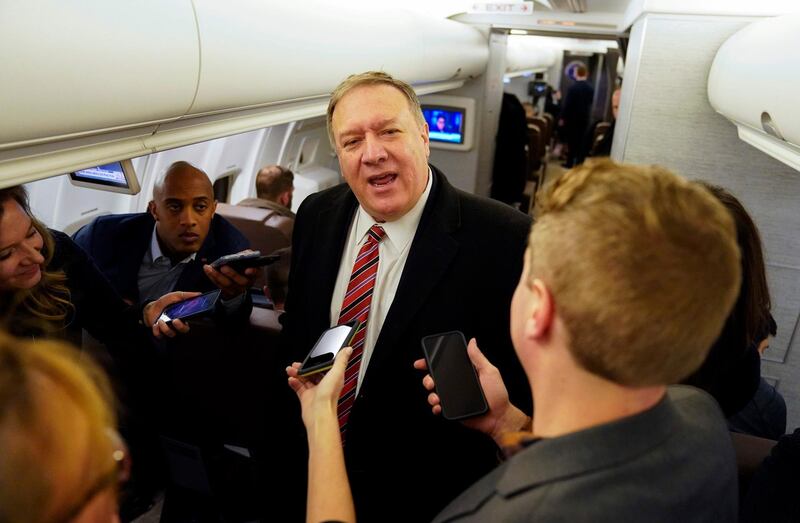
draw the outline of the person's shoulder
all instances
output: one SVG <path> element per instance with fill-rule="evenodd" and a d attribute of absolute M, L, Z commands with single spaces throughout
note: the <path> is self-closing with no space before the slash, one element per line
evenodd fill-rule
<path fill-rule="evenodd" d="M 48 265 L 48 270 L 60 270 L 71 263 L 78 259 L 88 258 L 88 256 L 82 247 L 78 244 L 68 235 L 64 232 L 52 229 L 48 229 L 53 241 L 53 254 L 50 262 Z"/>
<path fill-rule="evenodd" d="M 687 385 L 673 385 L 668 388 L 668 400 L 688 419 L 708 421 L 719 421 L 720 424 L 724 425 L 722 412 L 714 398 L 706 392 L 700 389 Z"/>
<path fill-rule="evenodd" d="M 296 216 L 301 216 L 309 212 L 317 212 L 326 207 L 344 204 L 350 197 L 354 197 L 347 183 L 341 183 L 337 185 L 312 194 L 306 197 L 301 204 L 297 212 Z"/>
<path fill-rule="evenodd" d="M 112 229 L 122 227 L 140 225 L 146 223 L 152 224 L 152 216 L 145 211 L 140 213 L 109 214 L 99 216 L 83 227 L 79 233 L 84 230 L 88 231 Z"/>
<path fill-rule="evenodd" d="M 530 216 L 502 202 L 485 197 L 472 194 L 456 189 L 461 203 L 462 213 L 462 219 L 466 223 L 473 221 L 490 224 L 503 228 L 510 228 L 511 230 L 522 231 L 527 234 L 533 221 Z"/>

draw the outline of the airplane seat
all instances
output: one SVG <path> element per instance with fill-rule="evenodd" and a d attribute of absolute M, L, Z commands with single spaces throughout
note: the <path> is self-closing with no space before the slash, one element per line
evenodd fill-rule
<path fill-rule="evenodd" d="M 546 143 L 549 146 L 552 140 L 555 123 L 553 115 L 545 112 L 540 115 L 546 121 L 547 125 L 547 135 L 548 139 Z"/>
<path fill-rule="evenodd" d="M 541 116 L 535 116 L 528 119 L 529 123 L 536 125 L 539 127 L 542 134 L 543 151 L 545 146 L 549 143 L 550 137 L 550 127 L 548 123 L 548 120 Z"/>
<path fill-rule="evenodd" d="M 754 475 L 764 460 L 770 453 L 777 441 L 742 433 L 731 432 L 731 437 L 736 455 L 739 484 L 740 501 L 744 499 L 749 489 L 750 483 Z"/>
<path fill-rule="evenodd" d="M 598 122 L 594 128 L 592 140 L 590 146 L 590 151 L 594 151 L 603 139 L 606 133 L 610 131 L 611 123 L 609 122 Z"/>
<path fill-rule="evenodd" d="M 533 124 L 528 124 L 528 135 L 529 173 L 528 180 L 536 180 L 536 174 L 542 165 L 542 159 L 543 141 L 541 128 L 537 125 Z"/>
<path fill-rule="evenodd" d="M 262 255 L 270 254 L 279 249 L 290 246 L 293 223 L 291 219 L 278 215 L 273 210 L 235 205 L 219 202 L 215 211 L 232 223 L 248 240 L 252 249 L 260 251 Z M 263 287 L 267 279 L 263 269 L 253 285 L 259 288 Z"/>

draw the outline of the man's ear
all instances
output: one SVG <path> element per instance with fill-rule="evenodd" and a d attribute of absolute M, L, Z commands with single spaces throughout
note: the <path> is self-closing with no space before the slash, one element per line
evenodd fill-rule
<path fill-rule="evenodd" d="M 159 221 L 157 211 L 157 207 L 155 201 L 151 200 L 148 204 L 148 211 L 151 215 L 155 221 Z"/>
<path fill-rule="evenodd" d="M 280 194 L 278 199 L 280 204 L 284 206 L 284 207 L 288 207 L 289 206 L 289 202 L 291 198 L 291 191 L 287 190 Z"/>
<path fill-rule="evenodd" d="M 429 126 L 427 122 L 425 122 L 422 131 L 422 138 L 425 145 L 426 154 L 426 158 L 430 158 L 430 147 L 429 130 Z"/>
<path fill-rule="evenodd" d="M 542 339 L 548 335 L 554 319 L 555 311 L 555 305 L 552 294 L 545 284 L 539 279 L 535 279 L 530 285 L 530 290 L 532 294 L 532 306 L 525 325 L 525 336 L 534 339 Z"/>
<path fill-rule="evenodd" d="M 210 207 L 211 207 L 211 212 L 212 216 L 215 214 L 217 206 L 217 201 L 215 198 L 212 203 Z"/>

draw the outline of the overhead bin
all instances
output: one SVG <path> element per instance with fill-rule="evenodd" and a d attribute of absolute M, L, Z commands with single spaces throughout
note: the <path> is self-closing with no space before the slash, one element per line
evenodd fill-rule
<path fill-rule="evenodd" d="M 508 37 L 506 55 L 506 74 L 512 75 L 514 73 L 544 71 L 555 64 L 559 54 L 561 54 L 561 50 L 544 43 L 542 38 L 514 35 Z"/>
<path fill-rule="evenodd" d="M 0 88 L 0 186 L 21 183 L 82 168 L 323 114 L 331 91 L 346 75 L 370 69 L 384 70 L 413 84 L 420 94 L 459 87 L 465 79 L 483 74 L 488 60 L 488 35 L 476 28 L 444 19 L 433 19 L 400 10 L 339 8 L 325 1 L 266 2 L 262 0 L 203 0 L 115 2 L 100 0 L 42 1 L 4 0 L 0 3 L 0 64 L 4 64 Z"/>
<path fill-rule="evenodd" d="M 196 91 L 199 67 L 199 48 L 191 1 L 165 2 L 161 0 L 138 0 L 134 2 L 99 0 L 64 1 L 60 0 L 2 0 L 0 7 L 0 150 L 123 129 L 139 128 L 139 136 L 153 133 L 156 124 L 183 116 L 191 105 Z"/>
<path fill-rule="evenodd" d="M 795 169 L 800 170 L 800 103 L 797 96 L 800 91 L 800 70 L 797 66 L 797 54 L 800 50 L 800 15 L 788 15 L 761 20 L 750 24 L 726 40 L 717 52 L 710 70 L 708 84 L 708 97 L 713 108 L 736 125 L 741 139 Z"/>

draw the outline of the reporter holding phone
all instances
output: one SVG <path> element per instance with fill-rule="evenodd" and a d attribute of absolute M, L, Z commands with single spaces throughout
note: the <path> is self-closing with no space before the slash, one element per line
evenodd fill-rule
<path fill-rule="evenodd" d="M 247 291 L 258 273 L 254 268 L 239 272 L 229 267 L 213 268 L 209 264 L 222 256 L 244 251 L 249 247 L 247 240 L 240 232 L 222 217 L 215 214 L 216 203 L 211 182 L 203 171 L 184 161 L 178 161 L 169 166 L 154 186 L 148 212 L 129 214 L 100 216 L 74 234 L 74 239 L 92 258 L 120 295 L 130 303 L 144 304 L 172 291 L 206 292 L 219 288 L 222 292 L 223 311 L 228 316 L 249 318 L 251 304 Z"/>
<path fill-rule="evenodd" d="M 83 328 L 104 345 L 109 354 L 93 354 L 105 364 L 114 377 L 118 392 L 122 395 L 126 406 L 125 428 L 140 467 L 134 471 L 146 471 L 152 454 L 159 450 L 148 449 L 149 455 L 139 455 L 139 444 L 149 437 L 149 419 L 152 414 L 152 382 L 145 383 L 143 377 L 152 375 L 153 357 L 152 344 L 147 332 L 159 337 L 189 330 L 185 324 L 177 321 L 171 328 L 156 320 L 162 309 L 171 304 L 191 297 L 193 293 L 174 292 L 161 297 L 142 308 L 125 303 L 83 250 L 64 233 L 48 229 L 32 215 L 24 187 L 0 188 L 0 316 L 4 328 L 13 335 L 32 339 L 59 338 L 81 347 Z"/>
<path fill-rule="evenodd" d="M 659 168 L 619 165 L 607 160 L 587 163 L 568 172 L 545 193 L 525 256 L 525 267 L 511 303 L 510 329 L 516 353 L 527 375 L 537 404 L 532 422 L 511 405 L 500 372 L 480 353 L 474 339 L 468 348 L 489 404 L 489 413 L 464 423 L 498 439 L 505 430 L 524 430 L 513 438 L 517 453 L 456 498 L 437 515 L 435 522 L 466 521 L 736 521 L 738 496 L 736 462 L 727 427 L 716 402 L 704 392 L 687 386 L 670 386 L 700 367 L 737 297 L 741 273 L 735 226 L 725 208 L 704 188 Z M 347 354 L 343 353 L 323 380 L 298 378 L 298 363 L 288 368 L 289 384 L 299 398 L 309 441 L 308 522 L 335 519 L 353 521 L 333 401 L 342 386 Z M 431 394 L 428 400 L 436 414 L 445 399 Z M 426 375 L 423 386 L 430 391 L 435 384 Z M 440 485 L 424 482 L 435 492 Z M 395 507 L 386 507 L 388 519 Z M 424 370 L 424 360 L 414 364 Z"/>

